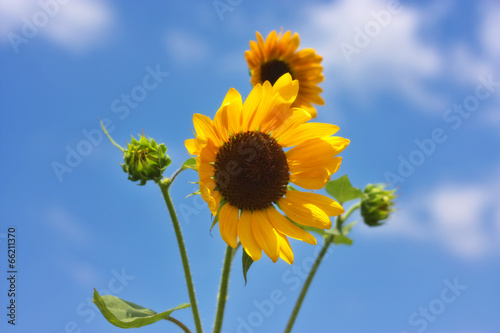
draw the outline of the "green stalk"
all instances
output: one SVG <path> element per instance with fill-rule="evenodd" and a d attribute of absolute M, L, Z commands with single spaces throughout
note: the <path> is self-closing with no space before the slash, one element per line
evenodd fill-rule
<path fill-rule="evenodd" d="M 225 307 L 226 302 L 230 271 L 233 257 L 236 251 L 237 250 L 228 245 L 226 250 L 222 273 L 220 286 L 218 298 L 218 302 L 213 332 L 216 333 L 220 333 L 222 326 Z"/>
<path fill-rule="evenodd" d="M 290 333 L 298 314 L 308 290 L 312 281 L 321 262 L 329 247 L 333 242 L 335 235 L 330 235 L 324 239 L 325 241 L 321 250 L 313 265 L 303 286 L 293 310 L 284 332 L 286 333 Z M 360 207 L 360 202 L 350 207 L 350 209 L 343 215 L 338 216 L 336 219 L 336 227 L 341 229 L 342 225 L 353 212 Z"/>
<path fill-rule="evenodd" d="M 191 332 L 188 327 L 187 327 L 181 322 L 173 317 L 169 316 L 170 317 L 165 318 L 165 320 L 169 321 L 175 324 L 180 328 L 186 333 L 191 333 Z"/>
<path fill-rule="evenodd" d="M 291 315 L 285 330 L 285 333 L 291 332 L 293 326 L 306 294 L 312 281 L 317 270 L 323 258 L 329 247 L 333 241 L 334 236 L 330 234 L 325 240 L 323 247 L 315 261 L 313 266 L 304 284 Z"/>
<path fill-rule="evenodd" d="M 174 206 L 169 193 L 169 188 L 172 183 L 172 179 L 166 178 L 158 183 L 163 195 L 166 204 L 168 208 L 175 232 L 180 252 L 190 300 L 192 310 L 196 328 L 196 333 L 202 333 L 202 326 L 195 295 L 194 286 L 189 265 L 187 254 L 183 238 L 179 223 L 175 211 Z M 176 176 L 180 171 L 179 171 L 174 175 Z"/>

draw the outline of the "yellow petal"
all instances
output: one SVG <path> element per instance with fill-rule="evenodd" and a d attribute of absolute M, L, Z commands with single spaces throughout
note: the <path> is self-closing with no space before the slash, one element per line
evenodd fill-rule
<path fill-rule="evenodd" d="M 271 59 L 275 57 L 276 55 L 274 54 L 276 50 L 277 45 L 277 41 L 278 37 L 276 32 L 277 31 L 273 30 L 268 35 L 266 39 L 266 48 L 265 53 L 268 54 L 269 59 Z"/>
<path fill-rule="evenodd" d="M 339 130 L 338 126 L 332 124 L 320 123 L 304 123 L 292 130 L 285 132 L 280 139 L 279 142 L 282 147 L 286 147 L 295 146 L 300 144 L 310 139 L 328 137 L 334 134 Z"/>
<path fill-rule="evenodd" d="M 323 188 L 330 179 L 332 174 L 336 172 L 340 166 L 343 157 L 335 157 L 326 161 L 322 164 L 306 167 L 299 164 L 289 163 L 290 173 L 290 182 L 291 182 L 306 189 L 319 189 Z"/>
<path fill-rule="evenodd" d="M 222 199 L 222 195 L 220 191 L 212 191 L 211 193 L 212 197 L 214 200 L 213 210 L 211 210 L 212 214 L 213 215 L 215 216 L 218 210 L 220 203 Z"/>
<path fill-rule="evenodd" d="M 344 209 L 339 203 L 332 199 L 326 196 L 320 194 L 307 192 L 293 191 L 287 191 L 286 196 L 292 203 L 299 205 L 304 203 L 311 204 L 319 208 L 329 216 L 336 216 L 344 213 Z"/>
<path fill-rule="evenodd" d="M 243 210 L 238 223 L 237 228 L 237 233 L 243 248 L 252 259 L 253 261 L 257 261 L 261 258 L 262 252 L 260 247 L 255 239 L 252 229 L 252 213 L 248 210 Z"/>
<path fill-rule="evenodd" d="M 265 50 L 265 44 L 264 40 L 262 36 L 259 32 L 256 32 L 256 36 L 258 45 L 261 50 Z"/>
<path fill-rule="evenodd" d="M 253 212 L 252 224 L 252 228 L 255 239 L 262 250 L 270 257 L 273 262 L 277 261 L 279 257 L 279 247 L 277 235 L 276 231 L 269 221 L 268 217 L 265 210 L 257 210 Z"/>
<path fill-rule="evenodd" d="M 242 98 L 239 92 L 235 89 L 231 88 L 226 95 L 221 105 L 228 105 L 227 113 L 228 121 L 228 128 L 230 133 L 234 135 L 240 131 L 241 127 L 241 118 L 242 102 Z"/>
<path fill-rule="evenodd" d="M 200 182 L 199 187 L 200 185 L 200 193 L 203 199 L 208 205 L 213 215 L 215 215 L 216 214 L 222 197 L 219 191 L 212 191 L 204 182 Z"/>
<path fill-rule="evenodd" d="M 325 161 L 336 155 L 345 149 L 349 145 L 349 140 L 341 137 L 329 137 L 325 138 L 317 138 L 306 141 L 294 147 L 287 152 L 286 153 L 288 161 L 297 161 L 297 164 L 310 165 L 316 165 Z"/>
<path fill-rule="evenodd" d="M 278 234 L 278 238 L 280 250 L 279 251 L 279 257 L 289 264 L 293 264 L 294 258 L 293 252 L 289 243 L 288 239 L 283 234 L 279 233 Z"/>
<path fill-rule="evenodd" d="M 260 105 L 259 106 L 260 118 L 255 120 L 254 122 L 259 124 L 262 131 L 267 133 L 273 131 L 278 128 L 287 121 L 287 119 L 293 115 L 293 111 L 291 106 L 297 95 L 299 87 L 298 80 L 293 80 L 288 72 L 279 78 L 272 87 L 269 97 L 264 100 L 264 96 Z M 255 126 L 256 129 L 259 126 Z"/>
<path fill-rule="evenodd" d="M 220 139 L 217 134 L 214 127 L 212 120 L 208 117 L 204 115 L 200 114 L 193 114 L 193 121 L 195 129 L 197 136 L 201 136 L 211 140 L 218 146 L 220 146 Z"/>
<path fill-rule="evenodd" d="M 342 161 L 342 157 L 334 157 L 324 165 L 329 171 L 330 174 L 333 174 L 337 172 L 340 166 Z"/>
<path fill-rule="evenodd" d="M 323 188 L 331 178 L 331 174 L 329 173 L 328 169 L 324 168 L 316 168 L 307 172 L 303 172 L 295 173 L 290 175 L 290 182 L 291 182 L 305 189 L 313 190 L 317 190 Z"/>
<path fill-rule="evenodd" d="M 249 67 L 253 69 L 255 67 L 260 65 L 261 60 L 263 56 L 261 51 L 258 46 L 258 44 L 254 41 L 250 41 L 249 46 L 250 44 L 250 51 L 245 51 L 245 57 L 249 65 Z"/>
<path fill-rule="evenodd" d="M 299 91 L 299 80 L 292 80 L 290 73 L 285 73 L 274 83 L 273 88 L 273 92 L 279 96 L 283 101 L 283 102 L 288 103 L 290 106 L 296 98 Z"/>
<path fill-rule="evenodd" d="M 213 193 L 216 186 L 217 185 L 215 180 L 212 178 L 207 178 L 209 179 L 200 180 L 200 183 L 202 183 Z"/>
<path fill-rule="evenodd" d="M 287 53 L 291 53 L 295 52 L 295 51 L 298 47 L 300 43 L 299 33 L 294 33 L 292 39 L 291 37 L 291 41 L 288 51 L 287 49 Z"/>
<path fill-rule="evenodd" d="M 185 140 L 185 144 L 186 148 L 191 155 L 198 155 L 203 148 L 204 148 L 208 141 L 205 137 L 197 137 L 197 138 Z"/>
<path fill-rule="evenodd" d="M 315 63 L 319 63 L 322 61 L 322 57 L 317 55 L 316 56 L 315 50 L 310 48 L 306 48 L 297 52 L 294 56 L 294 60 L 293 65 L 296 66 L 305 66 L 303 65 L 311 66 L 311 64 Z"/>
<path fill-rule="evenodd" d="M 274 227 L 278 232 L 286 235 L 295 239 L 297 239 L 313 245 L 317 244 L 316 238 L 312 235 L 299 227 L 295 225 L 273 207 L 269 207 L 271 208 L 267 208 L 267 212 L 269 220 Z"/>
<path fill-rule="evenodd" d="M 288 53 L 289 48 L 290 44 L 291 35 L 291 31 L 286 31 L 281 38 L 279 43 L 281 48 L 282 48 L 281 52 L 284 54 Z M 293 53 L 293 50 L 292 52 L 289 53 Z"/>
<path fill-rule="evenodd" d="M 200 180 L 204 180 L 212 177 L 215 173 L 215 171 L 212 165 L 206 162 L 202 162 L 198 163 L 199 160 L 201 160 L 199 155 L 197 158 L 197 168 Z"/>
<path fill-rule="evenodd" d="M 292 106 L 295 107 L 301 108 L 308 112 L 310 114 L 311 118 L 316 118 L 317 116 L 317 111 L 315 107 L 309 102 L 303 102 L 301 98 L 301 100 L 297 99 Z"/>
<path fill-rule="evenodd" d="M 233 206 L 228 203 L 226 203 L 221 209 L 219 213 L 219 228 L 221 236 L 226 243 L 235 249 L 237 245 L 237 227 L 239 220 L 239 209 Z"/>
<path fill-rule="evenodd" d="M 244 132 L 248 131 L 251 123 L 252 118 L 258 107 L 261 100 L 262 86 L 259 84 L 255 85 L 250 93 L 246 99 L 242 107 L 241 118 L 242 123 L 241 126 L 242 131 Z"/>
<path fill-rule="evenodd" d="M 292 108 L 291 110 L 292 112 L 290 116 L 282 122 L 280 126 L 276 127 L 273 131 L 272 136 L 277 139 L 278 139 L 285 133 L 310 120 L 311 118 L 310 114 L 304 110 L 299 108 Z"/>
<path fill-rule="evenodd" d="M 256 130 L 261 127 L 264 120 L 272 110 L 270 106 L 273 97 L 273 93 L 271 84 L 267 81 L 262 84 L 260 98 L 260 102 L 256 110 L 252 114 L 248 120 L 248 130 L 252 131 Z"/>
<path fill-rule="evenodd" d="M 226 142 L 227 141 L 229 137 L 228 120 L 228 105 L 224 105 L 219 108 L 219 109 L 215 115 L 213 124 L 215 128 L 218 135 L 222 141 L 222 142 Z"/>
<path fill-rule="evenodd" d="M 250 47 L 251 51 L 256 53 L 255 56 L 257 58 L 261 57 L 262 55 L 261 51 L 257 42 L 252 40 L 252 41 L 249 42 Z"/>
<path fill-rule="evenodd" d="M 216 154 L 218 149 L 214 146 L 213 142 L 209 141 L 205 146 L 199 153 L 198 156 L 200 160 L 200 162 L 212 163 L 216 161 Z"/>
<path fill-rule="evenodd" d="M 322 210 L 313 204 L 293 201 L 283 196 L 278 202 L 279 206 L 288 217 L 295 222 L 303 225 L 308 226 L 314 227 L 322 229 L 330 229 L 332 224 L 327 214 Z"/>
<path fill-rule="evenodd" d="M 309 102 L 320 105 L 324 105 L 325 104 L 323 99 L 324 98 L 320 97 L 319 93 L 311 93 L 305 92 L 306 95 L 307 93 L 307 98 L 309 101 Z"/>

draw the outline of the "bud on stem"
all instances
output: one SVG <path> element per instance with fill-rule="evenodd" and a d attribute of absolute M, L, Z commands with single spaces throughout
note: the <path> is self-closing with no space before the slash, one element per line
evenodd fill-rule
<path fill-rule="evenodd" d="M 381 221 L 388 219 L 392 211 L 393 213 L 394 199 L 398 196 L 394 194 L 396 190 L 387 190 L 384 184 L 368 184 L 364 190 L 361 202 L 361 214 L 366 224 L 370 226 L 379 226 L 383 224 Z"/>
<path fill-rule="evenodd" d="M 147 138 L 143 135 L 139 135 L 139 140 L 137 140 L 132 136 L 131 142 L 127 144 L 127 148 L 125 149 L 118 145 L 111 137 L 101 122 L 103 130 L 113 144 L 123 152 L 124 160 L 124 164 L 121 164 L 123 171 L 128 174 L 128 179 L 134 181 L 140 181 L 139 185 L 145 185 L 148 180 L 152 180 L 158 182 L 162 179 L 162 175 L 166 168 L 170 165 L 171 161 L 168 155 L 166 154 L 167 148 L 164 144 L 157 144 L 155 140 L 150 138 Z"/>

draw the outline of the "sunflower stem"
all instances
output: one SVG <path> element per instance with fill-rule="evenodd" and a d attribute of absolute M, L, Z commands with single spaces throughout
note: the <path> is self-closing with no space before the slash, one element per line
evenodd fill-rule
<path fill-rule="evenodd" d="M 176 215 L 173 203 L 170 196 L 169 192 L 169 188 L 172 183 L 172 179 L 167 178 L 158 183 L 163 195 L 166 204 L 169 211 L 172 222 L 175 232 L 180 252 L 185 275 L 190 301 L 197 333 L 202 333 L 201 319 L 199 313 L 195 294 L 194 287 L 185 246 L 179 222 Z"/>
<path fill-rule="evenodd" d="M 329 247 L 334 241 L 334 235 L 328 235 L 325 239 L 323 246 L 314 263 L 303 286 L 293 310 L 284 332 L 286 333 L 290 333 L 292 329 L 294 324 L 307 292 L 314 277 L 318 268 L 322 261 Z M 343 215 L 337 216 L 336 221 L 336 227 L 342 226 L 342 225 L 352 213 L 360 207 L 360 203 L 356 203 Z"/>
<path fill-rule="evenodd" d="M 330 236 L 326 238 L 323 247 L 315 261 L 313 266 L 304 284 L 293 310 L 285 330 L 285 333 L 291 332 L 293 326 L 306 294 L 312 281 L 317 270 L 323 258 L 329 247 L 333 241 L 334 236 L 330 234 Z"/>
<path fill-rule="evenodd" d="M 234 255 L 237 249 L 233 249 L 232 247 L 228 245 L 226 250 L 221 279 L 218 298 L 218 302 L 215 320 L 213 332 L 216 333 L 220 333 L 222 326 L 225 307 L 226 302 L 230 271 Z"/>
<path fill-rule="evenodd" d="M 169 321 L 175 324 L 180 328 L 186 333 L 192 333 L 187 326 L 185 326 L 182 322 L 178 320 L 173 317 L 169 316 L 170 317 L 165 318 L 165 320 Z"/>
<path fill-rule="evenodd" d="M 170 178 L 169 181 L 169 187 L 172 184 L 175 179 L 182 171 L 186 170 L 187 169 L 182 167 L 180 168 L 175 172 L 174 173 Z"/>
<path fill-rule="evenodd" d="M 361 202 L 358 202 L 350 207 L 343 215 L 337 217 L 336 221 L 339 227 L 341 228 L 343 224 L 350 216 L 350 215 L 358 209 L 360 208 L 361 204 Z"/>

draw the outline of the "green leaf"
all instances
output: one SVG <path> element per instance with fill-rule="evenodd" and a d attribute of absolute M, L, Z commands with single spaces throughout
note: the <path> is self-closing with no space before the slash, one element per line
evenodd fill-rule
<path fill-rule="evenodd" d="M 247 283 L 247 273 L 250 267 L 253 263 L 254 262 L 250 256 L 248 255 L 244 249 L 242 249 L 243 254 L 242 257 L 242 262 L 243 274 L 245 282 L 245 286 Z"/>
<path fill-rule="evenodd" d="M 182 169 L 190 169 L 197 170 L 196 163 L 196 158 L 192 157 L 185 161 L 182 165 Z"/>
<path fill-rule="evenodd" d="M 338 245 L 340 244 L 351 245 L 353 242 L 354 241 L 350 238 L 344 235 L 336 235 L 333 240 L 334 244 Z"/>
<path fill-rule="evenodd" d="M 114 325 L 121 328 L 136 328 L 149 325 L 163 319 L 167 318 L 173 311 L 190 307 L 190 304 L 185 303 L 181 304 L 174 308 L 161 313 L 157 313 L 154 311 L 111 295 L 104 295 L 101 297 L 98 292 L 94 289 L 93 301 L 107 320 Z"/>
<path fill-rule="evenodd" d="M 352 245 L 353 241 L 351 238 L 347 237 L 347 236 L 352 228 L 357 222 L 357 221 L 350 223 L 341 227 L 341 231 L 337 226 L 329 230 L 325 231 L 325 233 L 330 235 L 334 235 L 334 241 L 333 239 L 334 244 L 338 245 L 339 244 Z"/>
<path fill-rule="evenodd" d="M 325 187 L 326 191 L 338 201 L 342 204 L 342 203 L 362 197 L 362 192 L 359 188 L 355 188 L 351 185 L 350 181 L 346 175 L 345 175 L 335 180 L 329 181 Z"/>
<path fill-rule="evenodd" d="M 355 224 L 357 224 L 358 221 L 353 221 L 355 222 L 352 222 L 346 225 L 342 226 L 342 233 L 343 235 L 347 235 Z"/>

